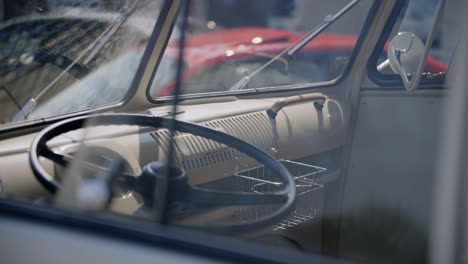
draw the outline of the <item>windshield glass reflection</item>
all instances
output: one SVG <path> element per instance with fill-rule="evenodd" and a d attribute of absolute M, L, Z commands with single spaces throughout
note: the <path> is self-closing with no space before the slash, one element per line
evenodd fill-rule
<path fill-rule="evenodd" d="M 142 54 L 136 51 L 146 46 L 160 10 L 160 1 L 111 1 L 105 4 L 76 4 L 70 5 L 60 2 L 46 1 L 36 8 L 26 8 L 18 1 L 5 4 L 10 12 L 5 20 L 0 23 L 0 83 L 1 87 L 0 100 L 2 107 L 2 123 L 19 122 L 30 119 L 43 118 L 111 104 L 123 99 L 139 63 Z M 133 52 L 135 56 L 130 56 Z"/>

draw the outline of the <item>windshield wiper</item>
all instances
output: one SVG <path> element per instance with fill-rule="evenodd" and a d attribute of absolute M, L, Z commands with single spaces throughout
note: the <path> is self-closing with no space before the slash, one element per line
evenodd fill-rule
<path fill-rule="evenodd" d="M 41 97 L 51 88 L 67 73 L 87 54 L 89 53 L 88 57 L 84 61 L 84 65 L 87 65 L 98 53 L 102 48 L 111 38 L 118 30 L 131 13 L 136 9 L 137 3 L 140 0 L 136 0 L 129 7 L 125 6 L 121 8 L 119 16 L 114 20 L 112 25 L 109 27 L 94 41 L 73 61 L 55 78 L 46 86 L 42 89 L 39 92 L 36 96 L 29 99 L 15 116 L 12 120 L 12 122 L 17 122 L 24 121 L 29 115 L 37 106 L 37 100 Z"/>
<path fill-rule="evenodd" d="M 284 55 L 293 56 L 312 40 L 326 29 L 331 25 L 339 18 L 346 13 L 357 4 L 361 0 L 353 0 L 345 6 L 334 15 L 329 15 L 325 16 L 321 23 L 300 39 L 287 48 L 285 50 L 278 54 L 249 75 L 244 77 L 241 79 L 229 89 L 230 91 L 241 90 L 250 82 L 251 78 L 258 74 L 266 68 L 271 64 L 276 61 Z"/>

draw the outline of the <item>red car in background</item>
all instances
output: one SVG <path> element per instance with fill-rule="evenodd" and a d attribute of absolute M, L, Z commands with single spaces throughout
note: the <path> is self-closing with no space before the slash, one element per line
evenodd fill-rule
<path fill-rule="evenodd" d="M 183 84 L 183 93 L 193 93 L 223 91 L 227 90 L 239 80 L 250 73 L 275 56 L 291 46 L 302 37 L 304 33 L 293 33 L 283 30 L 256 27 L 254 28 L 242 28 L 218 31 L 194 35 L 188 39 L 185 45 Z M 289 58 L 281 58 L 274 64 L 251 80 L 251 87 L 263 87 L 301 83 L 328 81 L 338 77 L 346 64 L 357 41 L 357 37 L 353 35 L 331 34 L 321 34 L 301 49 L 299 53 Z M 156 81 L 152 91 L 153 96 L 157 97 L 170 95 L 175 84 L 174 78 L 162 80 L 156 76 Z M 174 39 L 168 46 L 161 67 L 167 67 L 169 60 L 174 68 L 178 52 L 178 41 Z M 426 66 L 427 72 L 438 73 L 447 71 L 447 65 L 429 56 Z M 163 71 L 158 71 L 161 75 Z M 173 68 L 169 69 L 174 72 Z"/>

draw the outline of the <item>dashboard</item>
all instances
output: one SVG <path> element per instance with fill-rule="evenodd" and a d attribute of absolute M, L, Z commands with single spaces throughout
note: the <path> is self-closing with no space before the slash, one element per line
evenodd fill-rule
<path fill-rule="evenodd" d="M 283 98 L 255 99 L 246 99 L 226 98 L 213 102 L 199 103 L 201 102 L 184 103 L 178 106 L 176 116 L 178 120 L 196 123 L 234 136 L 260 148 L 284 163 L 288 169 L 294 170 L 297 163 L 320 172 L 327 171 L 318 180 L 317 186 L 322 188 L 339 177 L 339 152 L 344 143 L 344 131 L 349 112 L 346 105 L 327 97 L 321 107 L 308 100 L 288 105 L 280 109 L 273 119 L 266 111 Z M 182 168 L 187 172 L 190 185 L 205 186 L 222 181 L 234 172 L 244 172 L 258 167 L 257 161 L 227 146 L 202 137 L 177 132 L 174 138 L 175 142 L 174 157 L 178 167 Z M 87 128 L 86 145 L 94 148 L 93 153 L 105 155 L 119 155 L 125 162 L 126 169 L 135 174 L 139 174 L 145 165 L 153 161 L 166 159 L 169 142 L 169 132 L 165 130 L 153 130 L 148 128 L 131 126 L 111 126 L 101 127 Z M 28 160 L 28 148 L 35 134 L 0 141 L 0 169 L 1 197 L 9 197 L 35 200 L 50 196 L 38 182 L 31 171 Z M 70 154 L 77 152 L 84 133 L 83 129 L 66 133 L 52 140 L 49 144 L 56 152 Z M 125 193 L 113 198 L 112 209 L 117 212 L 125 214 L 132 214 L 139 203 L 138 199 L 132 194 Z M 302 201 L 308 209 L 311 199 L 316 202 L 313 213 L 299 221 L 295 221 L 293 225 L 287 220 L 275 226 L 276 230 L 281 230 L 298 225 L 317 216 L 323 208 L 323 194 L 318 193 L 312 198 Z M 43 166 L 50 174 L 60 178 L 64 169 L 44 159 Z M 172 108 L 167 105 L 147 110 L 147 114 L 155 116 L 167 116 L 171 114 Z"/>

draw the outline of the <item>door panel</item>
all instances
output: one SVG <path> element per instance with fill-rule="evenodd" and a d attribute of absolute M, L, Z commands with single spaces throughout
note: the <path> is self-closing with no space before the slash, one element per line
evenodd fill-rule
<path fill-rule="evenodd" d="M 444 99 L 444 90 L 420 91 L 410 94 L 403 91 L 372 91 L 362 91 L 353 137 L 349 165 L 345 184 L 340 227 L 340 239 L 339 248 L 340 254 L 356 257 L 374 252 L 376 260 L 381 261 L 417 263 L 424 261 L 428 226 L 430 222 L 432 185 L 437 157 L 440 121 L 440 115 Z"/>

